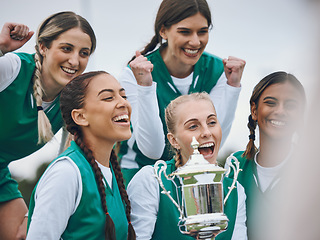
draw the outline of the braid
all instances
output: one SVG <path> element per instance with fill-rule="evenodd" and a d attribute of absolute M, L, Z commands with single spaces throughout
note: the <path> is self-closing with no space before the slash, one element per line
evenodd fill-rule
<path fill-rule="evenodd" d="M 94 172 L 99 192 L 103 209 L 106 215 L 105 237 L 106 240 L 115 240 L 116 238 L 115 231 L 115 227 L 113 221 L 108 212 L 107 206 L 106 203 L 106 199 L 105 186 L 102 180 L 103 176 L 101 171 L 96 162 L 91 150 L 88 148 L 86 146 L 82 139 L 82 137 L 78 130 L 74 134 L 74 139 L 77 144 L 85 154 L 87 160 L 91 166 Z"/>
<path fill-rule="evenodd" d="M 252 159 L 254 156 L 257 150 L 257 149 L 254 143 L 255 137 L 255 131 L 257 124 L 257 122 L 252 119 L 252 115 L 250 114 L 248 118 L 248 122 L 247 126 L 248 126 L 250 133 L 249 137 L 249 141 L 246 148 L 245 153 L 244 151 L 243 156 L 247 158 L 248 159 Z"/>
<path fill-rule="evenodd" d="M 110 158 L 110 161 L 112 165 L 115 175 L 116 179 L 119 189 L 122 200 L 125 202 L 126 208 L 126 215 L 128 223 L 128 240 L 134 240 L 136 239 L 136 235 L 132 225 L 131 222 L 130 214 L 131 212 L 131 206 L 127 193 L 125 189 L 125 186 L 123 182 L 123 176 L 118 162 L 117 157 L 114 151 L 115 150 L 112 150 Z"/>
<path fill-rule="evenodd" d="M 42 108 L 42 104 L 43 90 L 41 83 L 41 72 L 42 66 L 40 58 L 38 51 L 37 51 L 35 55 L 35 64 L 36 64 L 34 76 L 33 81 L 34 82 L 33 89 L 33 94 L 36 101 L 36 103 L 38 111 L 38 144 L 43 143 L 45 143 L 51 140 L 54 135 L 51 128 L 51 124 L 48 118 L 44 112 Z"/>
<path fill-rule="evenodd" d="M 181 151 L 178 149 L 176 149 L 176 154 L 174 158 L 175 158 L 175 167 L 177 168 L 181 166 L 182 166 L 182 160 Z"/>

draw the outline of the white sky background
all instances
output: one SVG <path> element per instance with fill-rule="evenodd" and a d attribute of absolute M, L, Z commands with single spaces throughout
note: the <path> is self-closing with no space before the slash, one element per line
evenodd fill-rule
<path fill-rule="evenodd" d="M 304 84 L 309 101 L 314 94 L 313 89 L 315 76 L 314 71 L 318 67 L 315 55 L 318 51 L 316 44 L 318 37 L 317 14 L 314 1 L 296 0 L 207 0 L 211 9 L 214 26 L 210 33 L 210 38 L 206 50 L 223 58 L 232 55 L 243 59 L 247 62 L 242 79 L 242 89 L 235 118 L 231 132 L 220 152 L 243 150 L 247 144 L 249 132 L 246 125 L 249 112 L 249 100 L 252 90 L 256 83 L 271 72 L 282 70 L 293 74 Z M 90 23 L 95 31 L 97 39 L 97 48 L 90 60 L 86 71 L 95 70 L 104 70 L 109 72 L 117 78 L 124 67 L 137 50 L 141 49 L 149 42 L 153 35 L 153 26 L 156 13 L 161 0 L 64 0 L 47 1 L 41 0 L 1 0 L 1 6 L 0 23 L 1 27 L 6 22 L 18 22 L 28 25 L 30 29 L 36 32 L 38 25 L 49 15 L 59 11 L 70 10 L 85 17 Z M 47 147 L 44 152 L 36 153 L 33 157 L 13 162 L 10 166 L 12 172 L 19 177 L 32 178 L 39 163 L 52 160 L 56 152 L 55 148 Z M 34 53 L 35 35 L 31 40 L 18 51 Z"/>

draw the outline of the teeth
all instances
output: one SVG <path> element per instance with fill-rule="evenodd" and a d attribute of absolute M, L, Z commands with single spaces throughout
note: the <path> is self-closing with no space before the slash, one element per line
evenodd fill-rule
<path fill-rule="evenodd" d="M 62 70 L 70 74 L 74 74 L 76 71 L 76 70 L 64 67 L 62 67 Z"/>
<path fill-rule="evenodd" d="M 128 115 L 120 115 L 122 116 L 118 116 L 112 119 L 115 121 L 126 120 L 130 119 L 129 118 Z"/>
<path fill-rule="evenodd" d="M 186 52 L 190 54 L 195 54 L 199 51 L 198 50 L 184 49 L 185 51 Z"/>
<path fill-rule="evenodd" d="M 287 124 L 285 122 L 281 121 L 272 120 L 270 121 L 273 125 L 280 126 L 284 126 Z"/>
<path fill-rule="evenodd" d="M 210 147 L 214 145 L 214 143 L 208 143 L 204 144 L 198 147 L 201 148 Z"/>

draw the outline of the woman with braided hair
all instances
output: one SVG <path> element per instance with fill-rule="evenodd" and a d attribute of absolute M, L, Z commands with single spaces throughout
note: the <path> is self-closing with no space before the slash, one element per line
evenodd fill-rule
<path fill-rule="evenodd" d="M 39 27 L 36 38 L 35 54 L 19 53 L 12 53 L 27 42 L 33 34 L 26 25 L 13 23 L 5 23 L 0 34 L 0 103 L 0 124 L 1 128 L 0 143 L 0 239 L 14 239 L 17 233 L 18 227 L 22 222 L 27 211 L 27 208 L 18 189 L 16 181 L 12 179 L 7 166 L 12 161 L 28 156 L 39 149 L 52 138 L 55 133 L 62 127 L 63 123 L 61 116 L 59 104 L 59 94 L 63 87 L 73 78 L 79 75 L 85 70 L 90 56 L 96 48 L 96 40 L 94 32 L 89 23 L 82 17 L 72 12 L 59 12 L 46 18 Z M 23 234 L 18 236 L 24 239 L 26 230 L 26 218 L 21 226 L 24 226 Z"/>
<path fill-rule="evenodd" d="M 181 96 L 171 101 L 165 111 L 166 124 L 168 131 L 167 137 L 176 154 L 173 159 L 167 161 L 167 167 L 166 174 L 168 175 L 175 171 L 178 167 L 185 165 L 193 151 L 191 145 L 192 137 L 195 137 L 199 144 L 198 150 L 210 164 L 215 164 L 221 142 L 222 134 L 221 127 L 213 104 L 208 93 L 203 92 Z M 137 235 L 137 239 L 181 240 L 194 239 L 193 236 L 185 235 L 180 232 L 178 225 L 180 214 L 177 208 L 165 194 L 163 194 L 158 182 L 155 177 L 153 166 L 145 166 L 133 177 L 129 184 L 127 189 L 132 206 L 132 222 Z M 230 196 L 224 207 L 225 213 L 229 219 L 228 229 L 217 236 L 216 239 L 233 240 L 247 240 L 245 199 L 246 199 L 243 187 L 237 182 L 237 188 L 231 192 Z M 182 188 L 178 180 L 175 184 L 164 177 L 162 177 L 163 184 L 166 186 L 166 190 L 170 192 L 172 197 L 178 202 L 178 194 L 181 198 L 181 191 L 177 191 L 175 187 Z M 223 181 L 225 195 L 233 180 L 225 177 Z M 215 177 L 211 174 L 206 174 L 207 180 L 210 181 Z"/>
<path fill-rule="evenodd" d="M 281 71 L 270 74 L 263 78 L 254 88 L 250 101 L 251 113 L 249 116 L 248 127 L 250 132 L 249 141 L 245 151 L 241 151 L 231 154 L 239 160 L 241 170 L 238 176 L 238 181 L 242 184 L 245 189 L 247 197 L 247 217 L 248 239 L 263 239 L 263 231 L 270 231 L 268 223 L 263 220 L 272 219 L 263 214 L 272 214 L 273 206 L 273 201 L 278 201 L 276 195 L 280 189 L 281 175 L 293 156 L 296 145 L 296 136 L 302 126 L 306 97 L 303 87 L 296 77 L 291 74 Z M 254 143 L 256 136 L 255 130 L 258 125 L 259 131 L 259 149 L 257 149 Z M 234 175 L 231 172 L 230 176 Z"/>
<path fill-rule="evenodd" d="M 37 184 L 33 192 L 30 203 L 28 232 L 27 239 L 113 239 L 135 239 L 135 233 L 130 221 L 130 212 L 131 208 L 123 181 L 122 174 L 113 147 L 116 142 L 129 139 L 131 135 L 130 124 L 131 107 L 126 98 L 125 91 L 114 77 L 103 71 L 84 73 L 70 81 L 62 91 L 60 101 L 62 116 L 66 124 L 66 128 L 74 137 L 70 147 L 51 163 Z"/>

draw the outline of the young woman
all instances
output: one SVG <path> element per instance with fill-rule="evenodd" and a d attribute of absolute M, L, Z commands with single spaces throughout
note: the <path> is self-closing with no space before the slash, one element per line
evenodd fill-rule
<path fill-rule="evenodd" d="M 75 78 L 62 91 L 60 101 L 62 114 L 67 130 L 75 137 L 69 148 L 51 163 L 39 181 L 33 193 L 30 204 L 29 217 L 30 222 L 27 239 L 135 239 L 135 234 L 130 221 L 130 203 L 123 183 L 122 174 L 113 149 L 114 142 L 126 140 L 131 137 L 130 124 L 131 107 L 126 98 L 125 92 L 116 79 L 105 72 L 88 72 Z"/>
<path fill-rule="evenodd" d="M 240 162 L 240 168 L 243 170 L 239 172 L 238 180 L 243 186 L 247 195 L 247 217 L 248 237 L 251 239 L 261 239 L 263 231 L 271 231 L 267 227 L 268 223 L 263 221 L 268 218 L 264 214 L 272 214 L 272 201 L 278 201 L 276 195 L 278 190 L 277 187 L 281 179 L 281 174 L 292 157 L 293 152 L 296 147 L 294 143 L 295 134 L 299 132 L 299 127 L 302 127 L 304 108 L 306 99 L 304 89 L 300 82 L 291 74 L 284 72 L 274 72 L 261 80 L 255 87 L 250 99 L 251 113 L 249 117 L 248 127 L 250 132 L 249 138 L 249 142 L 245 151 L 240 151 L 233 154 Z M 259 149 L 256 149 L 254 142 L 256 137 L 255 132 L 257 125 L 259 128 Z"/>
<path fill-rule="evenodd" d="M 186 163 L 193 152 L 191 145 L 193 135 L 199 143 L 199 151 L 209 163 L 215 164 L 221 142 L 222 134 L 216 111 L 208 93 L 193 93 L 193 94 L 181 96 L 172 101 L 166 108 L 165 114 L 168 131 L 168 139 L 176 154 L 174 158 L 167 162 L 168 167 L 167 174 L 171 173 Z M 128 193 L 132 208 L 132 223 L 137 235 L 137 239 L 165 239 L 169 240 L 184 239 L 193 239 L 191 236 L 180 233 L 178 225 L 180 213 L 176 207 L 166 195 L 161 193 L 161 189 L 154 175 L 154 171 L 153 166 L 145 166 L 133 177 L 128 186 Z M 243 187 L 237 183 L 237 190 L 233 190 L 225 206 L 225 213 L 229 219 L 228 228 L 225 232 L 219 234 L 216 239 L 246 239 L 246 224 L 245 195 Z M 164 185 L 169 186 L 167 190 L 171 192 L 173 197 L 177 201 L 175 186 L 172 182 L 163 178 Z M 230 186 L 230 179 L 224 178 L 223 182 L 225 190 Z"/>
<path fill-rule="evenodd" d="M 222 143 L 226 139 L 231 128 L 240 91 L 240 81 L 245 64 L 243 60 L 233 57 L 223 60 L 204 51 L 207 44 L 212 23 L 210 10 L 206 0 L 164 0 L 160 5 L 155 22 L 155 34 L 150 43 L 140 52 L 136 52 L 136 55 L 119 79 L 120 83 L 126 90 L 128 97 L 133 109 L 132 121 L 133 135 L 129 141 L 122 144 L 121 153 L 121 166 L 127 180 L 142 166 L 154 163 L 156 159 L 170 160 L 172 155 L 165 146 L 167 144 L 164 111 L 169 102 L 179 96 L 194 92 L 200 92 L 205 91 L 209 93 L 211 98 L 215 103 L 222 129 Z"/>
<path fill-rule="evenodd" d="M 9 53 L 24 45 L 34 35 L 24 24 L 5 23 L 0 34 L 0 102 L 5 104 L 0 105 L 0 123 L 1 127 L 0 142 L 0 172 L 1 176 L 0 199 L 0 239 L 12 239 L 16 234 L 18 227 L 23 220 L 27 208 L 17 187 L 17 183 L 12 179 L 7 166 L 12 161 L 26 156 L 41 148 L 63 125 L 59 105 L 59 94 L 63 87 L 74 77 L 82 73 L 86 68 L 90 55 L 94 52 L 96 45 L 95 35 L 89 23 L 82 17 L 72 12 L 61 12 L 53 15 L 44 20 L 38 30 L 35 49 L 36 54 L 16 53 Z"/>

